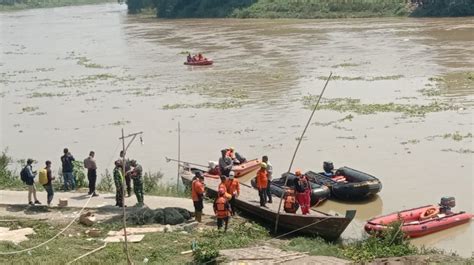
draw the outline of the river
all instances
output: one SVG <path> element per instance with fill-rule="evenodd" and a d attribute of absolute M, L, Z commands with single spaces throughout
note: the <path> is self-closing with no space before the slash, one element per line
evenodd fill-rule
<path fill-rule="evenodd" d="M 54 169 L 58 169 L 63 148 L 68 147 L 77 160 L 85 158 L 90 150 L 95 150 L 100 173 L 113 168 L 113 160 L 118 157 L 122 124 L 126 134 L 143 131 L 143 145 L 137 140 L 130 145 L 128 155 L 141 163 L 146 171 L 162 171 L 169 182 L 176 183 L 176 164 L 165 162 L 165 156 L 178 157 L 178 121 L 181 128 L 181 159 L 206 164 L 208 160 L 217 160 L 222 148 L 233 146 L 249 159 L 268 155 L 277 175 L 287 170 L 299 137 L 310 114 L 304 103 L 304 96 L 319 94 L 329 73 L 333 72 L 335 79 L 330 81 L 323 102 L 323 110 L 317 111 L 296 157 L 294 168 L 320 170 L 324 160 L 333 161 L 336 167 L 349 166 L 378 176 L 383 181 L 383 189 L 373 201 L 357 204 L 327 202 L 319 208 L 324 211 L 343 213 L 346 209 L 358 209 L 356 219 L 344 234 L 344 238 L 361 238 L 364 221 L 373 216 L 423 205 L 438 203 L 442 196 L 456 196 L 457 210 L 473 211 L 473 146 L 472 142 L 474 89 L 474 21 L 470 18 L 418 19 L 400 18 L 317 20 L 253 20 L 211 19 L 161 20 L 153 18 L 128 16 L 124 5 L 106 4 L 102 5 L 30 10 L 0 14 L 0 79 L 1 129 L 0 148 L 16 159 L 34 158 L 39 161 L 52 160 Z M 414 240 L 415 244 L 455 251 L 462 256 L 472 256 L 474 230 L 471 223 L 439 233 Z M 184 67 L 185 51 L 202 52 L 216 61 L 211 67 Z"/>

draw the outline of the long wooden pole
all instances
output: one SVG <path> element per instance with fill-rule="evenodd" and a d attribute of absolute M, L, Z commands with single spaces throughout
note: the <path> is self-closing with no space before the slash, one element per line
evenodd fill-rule
<path fill-rule="evenodd" d="M 313 116 L 315 112 L 316 111 L 322 97 L 328 84 L 328 83 L 332 76 L 332 72 L 330 72 L 330 74 L 326 81 L 326 82 L 317 101 L 316 105 L 315 105 L 311 114 L 304 129 L 298 142 L 294 153 L 288 169 L 288 173 L 291 172 L 291 169 L 293 165 L 296 155 L 301 143 L 306 131 L 309 126 Z M 278 225 L 280 213 L 282 202 L 284 196 L 281 196 L 280 199 L 278 210 L 276 218 L 275 227 L 274 232 L 276 233 L 278 229 Z M 285 180 L 285 182 L 284 186 L 287 186 L 288 176 Z"/>
<path fill-rule="evenodd" d="M 122 200 L 123 218 L 123 222 L 124 240 L 125 250 L 127 258 L 128 264 L 131 265 L 132 263 L 129 252 L 128 245 L 128 241 L 126 227 L 126 217 L 125 196 L 125 190 L 124 186 L 126 185 L 125 178 L 125 173 L 126 175 L 125 168 L 125 160 L 126 154 L 125 141 L 124 130 L 122 127 L 122 144 L 123 150 L 122 148 L 123 153 L 122 162 L 122 171 L 123 175 L 122 184 Z"/>
<path fill-rule="evenodd" d="M 180 122 L 178 122 L 178 158 L 177 175 L 177 184 L 176 189 L 177 193 L 179 189 L 179 185 L 180 169 L 180 161 L 181 163 L 180 156 Z"/>

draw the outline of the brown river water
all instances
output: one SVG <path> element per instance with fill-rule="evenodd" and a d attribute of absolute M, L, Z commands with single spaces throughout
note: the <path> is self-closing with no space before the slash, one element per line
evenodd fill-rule
<path fill-rule="evenodd" d="M 346 98 L 359 99 L 359 111 L 352 107 L 341 113 L 330 107 L 317 111 L 298 152 L 293 169 L 320 170 L 323 160 L 333 161 L 336 167 L 348 166 L 379 176 L 384 188 L 374 200 L 355 204 L 327 201 L 319 209 L 340 214 L 347 209 L 358 209 L 357 217 L 344 234 L 344 238 L 361 238 L 363 223 L 370 217 L 395 211 L 439 202 L 440 196 L 456 196 L 457 210 L 473 211 L 473 146 L 472 142 L 474 89 L 473 81 L 460 73 L 474 72 L 474 21 L 470 18 L 428 19 L 396 18 L 322 20 L 236 20 L 230 19 L 172 20 L 127 16 L 125 6 L 107 4 L 103 5 L 31 10 L 0 14 L 0 83 L 1 129 L 0 148 L 16 159 L 31 157 L 39 161 L 52 160 L 54 168 L 58 169 L 63 147 L 68 147 L 77 160 L 85 158 L 90 150 L 96 150 L 99 171 L 111 170 L 118 155 L 122 123 L 126 134 L 143 130 L 144 145 L 135 140 L 127 154 L 139 161 L 147 171 L 161 170 L 169 182 L 176 183 L 176 163 L 165 163 L 165 156 L 178 157 L 178 121 L 181 127 L 181 159 L 203 164 L 218 159 L 220 149 L 232 145 L 249 159 L 268 155 L 277 175 L 287 170 L 299 136 L 311 112 L 303 105 L 303 96 L 320 94 L 326 76 L 332 71 L 336 78 L 329 83 L 323 101 Z M 468 224 L 414 240 L 415 244 L 455 251 L 462 256 L 472 256 L 474 225 Z M 383 111 L 391 102 L 402 106 L 427 105 L 435 102 L 451 106 L 440 111 L 429 111 L 422 116 L 394 110 Z M 184 67 L 185 51 L 202 52 L 216 62 L 210 67 Z"/>

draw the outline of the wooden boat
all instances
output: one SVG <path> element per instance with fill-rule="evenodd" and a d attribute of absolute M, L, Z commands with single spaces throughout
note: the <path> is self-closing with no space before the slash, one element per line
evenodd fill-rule
<path fill-rule="evenodd" d="M 444 214 L 439 213 L 439 206 L 430 205 L 420 207 L 393 213 L 368 220 L 364 228 L 367 233 L 373 233 L 380 232 L 388 228 L 388 225 L 400 220 L 402 223 L 401 231 L 405 233 L 408 236 L 412 238 L 418 237 L 433 233 L 453 227 L 470 221 L 473 215 L 468 213 L 463 212 Z M 426 212 L 432 209 L 438 209 L 438 211 L 433 212 L 433 216 L 427 216 Z"/>
<path fill-rule="evenodd" d="M 311 210 L 309 215 L 293 214 L 284 213 L 283 208 L 280 213 L 279 222 L 279 230 L 291 231 L 301 233 L 299 234 L 317 235 L 329 240 L 337 240 L 355 216 L 356 211 L 352 210 L 346 211 L 346 216 L 333 216 L 319 211 Z M 267 223 L 275 223 L 278 210 L 278 203 L 267 204 L 268 207 L 260 207 L 257 193 L 254 189 L 246 185 L 241 185 L 241 192 L 240 197 L 236 198 L 235 205 L 237 209 L 246 214 Z M 217 189 L 219 182 L 217 179 L 205 178 L 206 190 L 206 194 L 212 198 L 217 195 Z M 200 169 L 191 168 L 183 170 L 181 177 L 184 184 L 190 186 L 195 172 Z"/>
<path fill-rule="evenodd" d="M 206 60 L 196 61 L 188 62 L 184 62 L 185 65 L 196 66 L 200 66 L 211 65 L 213 64 L 213 60 L 209 59 L 204 59 Z"/>
<path fill-rule="evenodd" d="M 331 197 L 340 200 L 362 200 L 374 195 L 382 190 L 382 184 L 380 180 L 374 176 L 368 174 L 348 167 L 340 167 L 335 173 L 333 178 L 323 175 L 323 173 L 318 173 L 311 171 L 306 172 L 305 174 L 311 182 L 321 185 L 327 186 L 331 192 Z"/>
<path fill-rule="evenodd" d="M 272 194 L 276 195 L 277 197 L 281 197 L 285 191 L 287 187 L 294 188 L 294 181 L 297 177 L 291 173 L 284 173 L 281 178 L 273 179 L 270 187 Z M 330 191 L 328 187 L 320 185 L 315 183 L 311 183 L 312 192 L 311 193 L 311 206 L 314 206 L 328 198 L 330 194 Z M 256 188 L 256 180 L 254 177 L 251 181 L 252 187 Z M 288 181 L 285 187 L 285 180 L 288 176 Z"/>
<path fill-rule="evenodd" d="M 232 170 L 237 178 L 247 174 L 259 168 L 261 161 L 257 159 L 252 159 L 254 160 L 249 160 L 246 162 L 238 165 L 234 165 L 232 169 Z M 215 175 L 205 172 L 202 174 L 206 177 L 210 178 L 219 179 L 220 177 L 219 175 Z"/>

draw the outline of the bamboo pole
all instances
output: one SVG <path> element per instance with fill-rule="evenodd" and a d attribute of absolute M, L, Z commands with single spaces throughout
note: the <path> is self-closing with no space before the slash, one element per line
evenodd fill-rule
<path fill-rule="evenodd" d="M 322 97 L 328 84 L 328 83 L 332 76 L 332 72 L 330 72 L 330 74 L 326 81 L 326 82 L 317 101 L 316 105 L 315 105 L 311 114 L 304 129 L 298 142 L 294 153 L 288 169 L 288 173 L 290 173 L 298 150 L 306 131 L 310 124 L 313 116 L 315 112 L 316 111 Z M 276 233 L 278 229 L 278 225 L 280 214 L 282 202 L 284 196 L 282 195 L 280 199 L 278 210 L 276 218 L 274 232 Z M 285 182 L 284 186 L 287 186 L 288 176 L 285 180 Z"/>
<path fill-rule="evenodd" d="M 178 156 L 177 177 L 177 184 L 176 189 L 177 193 L 179 189 L 179 185 L 180 169 L 180 164 L 181 160 L 180 159 L 180 128 L 180 122 L 178 122 Z"/>

